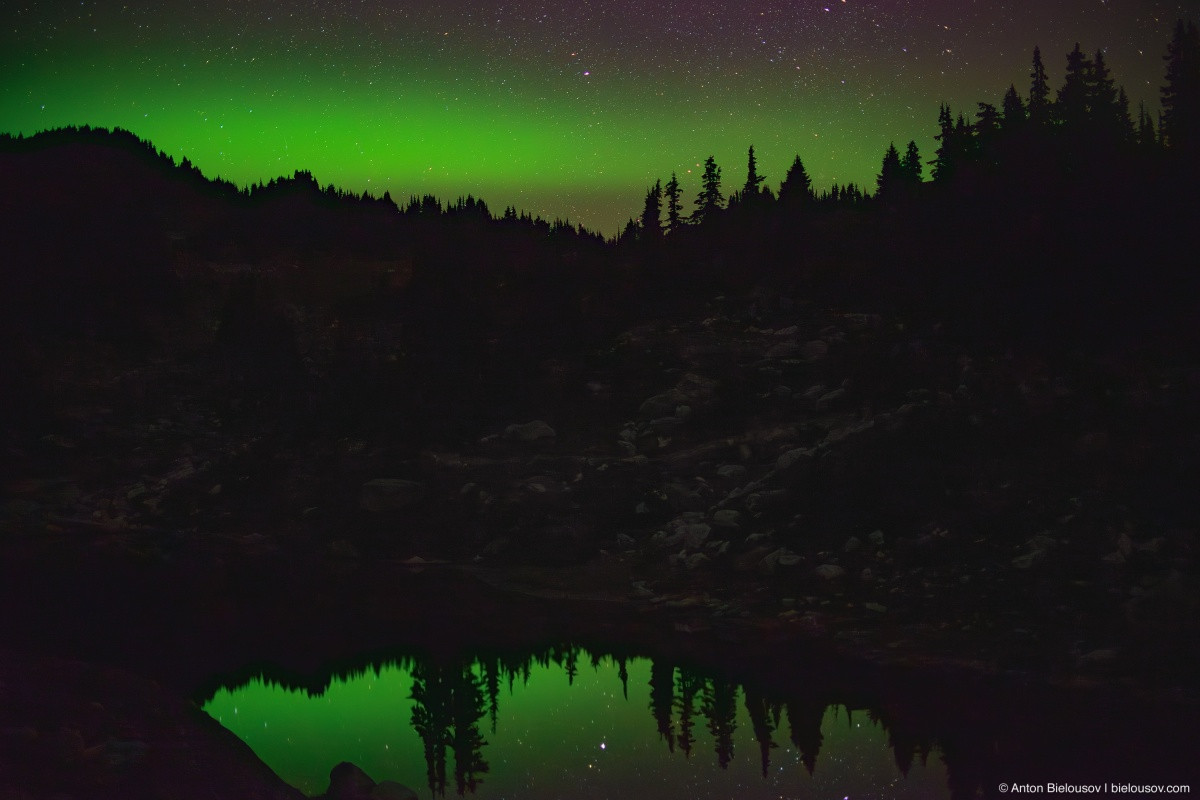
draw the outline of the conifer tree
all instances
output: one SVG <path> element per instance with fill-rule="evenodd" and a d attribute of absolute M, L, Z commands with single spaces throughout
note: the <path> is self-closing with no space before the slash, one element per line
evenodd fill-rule
<path fill-rule="evenodd" d="M 676 174 L 672 172 L 671 178 L 664 188 L 664 194 L 666 201 L 667 231 L 673 233 L 678 230 L 683 224 L 680 213 L 682 209 L 681 200 L 681 190 Z"/>
<path fill-rule="evenodd" d="M 715 161 L 715 157 L 710 155 L 705 162 L 704 172 L 701 179 L 701 189 L 695 202 L 697 207 L 692 217 L 699 223 L 703 223 L 711 219 L 721 208 L 724 198 L 720 190 L 721 170 Z"/>
<path fill-rule="evenodd" d="M 914 140 L 910 140 L 907 146 L 905 154 L 900 165 L 900 174 L 905 184 L 911 187 L 920 184 L 922 180 L 923 166 L 918 148 Z"/>
<path fill-rule="evenodd" d="M 656 240 L 662 238 L 661 214 L 662 188 L 660 180 L 656 180 L 655 185 L 647 192 L 641 222 L 642 237 L 649 240 Z"/>
<path fill-rule="evenodd" d="M 751 202 L 760 192 L 759 185 L 766 179 L 758 174 L 754 147 L 751 145 L 748 152 L 748 161 L 747 178 L 743 190 L 743 202 Z"/>
<path fill-rule="evenodd" d="M 810 179 L 799 155 L 796 155 L 795 159 L 779 188 L 779 202 L 789 207 L 800 207 L 808 204 L 814 199 Z"/>
<path fill-rule="evenodd" d="M 1152 119 L 1146 112 L 1144 102 L 1139 103 L 1139 114 L 1136 131 L 1136 142 L 1141 149 L 1148 150 L 1152 150 L 1157 149 L 1159 143 Z"/>
<path fill-rule="evenodd" d="M 1178 20 L 1164 60 L 1167 62 L 1166 83 L 1161 89 L 1162 115 L 1159 128 L 1159 135 L 1165 147 L 1179 154 L 1185 154 L 1192 158 L 1200 158 L 1200 33 L 1194 23 Z"/>
<path fill-rule="evenodd" d="M 1017 130 L 1026 122 L 1026 106 L 1014 86 L 1010 85 L 1002 101 L 1001 128 L 1008 133 Z"/>
<path fill-rule="evenodd" d="M 1028 106 L 1028 117 L 1030 122 L 1039 126 L 1045 126 L 1050 120 L 1050 92 L 1048 78 L 1044 68 L 1039 48 L 1035 46 L 1033 53 L 1033 65 L 1031 73 L 1031 85 Z"/>
<path fill-rule="evenodd" d="M 939 111 L 939 126 L 940 132 L 934 137 L 940 142 L 933 165 L 932 176 L 934 181 L 939 183 L 948 181 L 952 176 L 954 170 L 955 152 L 956 148 L 955 139 L 955 129 L 950 107 L 941 103 Z"/>
<path fill-rule="evenodd" d="M 891 143 L 882 160 L 881 171 L 877 178 L 877 188 L 876 197 L 886 201 L 893 201 L 901 194 L 902 168 L 899 154 L 893 143 Z"/>
<path fill-rule="evenodd" d="M 1090 119 L 1089 101 L 1091 94 L 1089 87 L 1092 64 L 1076 43 L 1074 48 L 1067 56 L 1066 74 L 1063 86 L 1059 89 L 1054 106 L 1054 118 L 1056 123 L 1065 129 L 1076 134 L 1085 133 Z"/>

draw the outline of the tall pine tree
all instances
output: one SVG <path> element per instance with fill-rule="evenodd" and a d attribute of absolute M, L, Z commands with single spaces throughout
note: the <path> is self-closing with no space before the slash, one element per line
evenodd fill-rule
<path fill-rule="evenodd" d="M 660 180 L 656 180 L 655 185 L 647 192 L 641 222 L 642 235 L 645 240 L 654 241 L 662 238 L 661 212 L 662 200 L 662 188 Z"/>
<path fill-rule="evenodd" d="M 750 203 L 757 199 L 760 192 L 759 186 L 765 180 L 764 176 L 760 176 L 757 171 L 757 164 L 753 145 L 750 145 L 748 153 L 748 159 L 747 178 L 743 190 L 742 202 Z"/>
<path fill-rule="evenodd" d="M 664 195 L 666 202 L 667 226 L 668 232 L 673 233 L 679 229 L 683 224 L 680 213 L 682 209 L 681 200 L 681 190 L 676 174 L 672 172 L 671 178 L 664 188 Z"/>
<path fill-rule="evenodd" d="M 1166 82 L 1161 91 L 1163 112 L 1159 129 L 1160 139 L 1169 150 L 1191 159 L 1200 160 L 1200 33 L 1194 23 L 1178 20 L 1165 59 L 1167 63 Z"/>
<path fill-rule="evenodd" d="M 1033 62 L 1031 74 L 1031 85 L 1028 106 L 1028 117 L 1030 122 L 1037 126 L 1044 126 L 1050 122 L 1050 91 L 1048 77 L 1043 64 L 1039 48 L 1035 46 L 1033 53 Z"/>
<path fill-rule="evenodd" d="M 811 182 L 799 155 L 796 155 L 793 163 L 787 172 L 779 190 L 779 203 L 789 208 L 800 208 L 808 205 L 814 200 Z"/>
<path fill-rule="evenodd" d="M 715 163 L 715 157 L 710 155 L 705 161 L 704 172 L 701 179 L 701 189 L 695 202 L 697 207 L 692 216 L 697 222 L 702 224 L 710 221 L 721 208 L 724 201 L 724 197 L 720 190 L 721 180 L 721 168 Z"/>

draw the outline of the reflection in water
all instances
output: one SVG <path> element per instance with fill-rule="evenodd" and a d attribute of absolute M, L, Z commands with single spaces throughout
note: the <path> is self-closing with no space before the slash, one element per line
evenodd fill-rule
<path fill-rule="evenodd" d="M 877 718 L 839 706 L 771 697 L 755 689 L 657 660 L 593 655 L 577 647 L 560 647 L 520 658 L 489 656 L 448 663 L 406 658 L 336 678 L 320 691 L 286 687 L 262 677 L 216 693 L 203 708 L 250 745 L 282 778 L 312 796 L 326 790 L 330 768 L 341 761 L 353 761 L 375 779 L 426 787 L 434 798 L 454 793 L 482 798 L 524 798 L 641 796 L 661 798 L 834 796 L 839 797 L 947 797 L 947 776 L 939 759 L 928 759 L 930 744 L 891 737 Z"/>

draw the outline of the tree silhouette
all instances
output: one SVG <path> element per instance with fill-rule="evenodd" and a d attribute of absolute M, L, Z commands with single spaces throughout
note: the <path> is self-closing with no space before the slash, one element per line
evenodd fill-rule
<path fill-rule="evenodd" d="M 1182 19 L 1177 21 L 1167 54 L 1164 58 L 1167 63 L 1166 81 L 1161 90 L 1162 117 L 1159 128 L 1159 135 L 1165 147 L 1176 154 L 1185 156 L 1190 159 L 1197 159 L 1200 151 L 1200 32 L 1194 22 L 1185 23 Z"/>
<path fill-rule="evenodd" d="M 753 144 L 748 149 L 748 159 L 747 178 L 743 188 L 742 199 L 743 202 L 751 202 L 758 197 L 760 190 L 760 184 L 765 180 L 764 176 L 760 176 L 757 171 L 757 165 Z"/>
<path fill-rule="evenodd" d="M 665 740 L 670 751 L 674 753 L 675 739 L 672 722 L 672 716 L 674 701 L 674 665 L 656 658 L 651 665 L 650 690 L 650 708 L 655 719 L 660 736 Z"/>
<path fill-rule="evenodd" d="M 702 225 L 712 219 L 721 208 L 725 198 L 720 191 L 721 177 L 721 168 L 716 164 L 714 156 L 710 156 L 705 161 L 704 172 L 701 179 L 701 189 L 695 202 L 697 207 L 692 217 Z"/>
<path fill-rule="evenodd" d="M 668 232 L 674 233 L 682 226 L 683 222 L 680 213 L 682 209 L 681 200 L 681 190 L 676 174 L 672 172 L 671 178 L 666 185 L 664 191 L 666 201 L 667 227 Z"/>
<path fill-rule="evenodd" d="M 885 201 L 894 201 L 902 191 L 901 187 L 902 181 L 902 168 L 899 154 L 892 142 L 884 155 L 882 162 L 880 174 L 876 177 L 877 188 L 876 197 Z"/>
<path fill-rule="evenodd" d="M 1037 126 L 1043 126 L 1049 123 L 1051 110 L 1049 81 L 1042 60 L 1039 48 L 1035 46 L 1033 53 L 1033 61 L 1031 74 L 1031 85 L 1028 106 L 1029 121 Z"/>
<path fill-rule="evenodd" d="M 660 180 L 656 180 L 655 185 L 647 192 L 641 222 L 641 227 L 643 238 L 648 241 L 659 241 L 662 237 L 661 209 L 663 192 Z"/>
<path fill-rule="evenodd" d="M 800 158 L 797 154 L 793 162 L 780 186 L 778 198 L 780 204 L 789 208 L 799 208 L 811 204 L 814 198 L 812 191 L 811 181 Z"/>
<path fill-rule="evenodd" d="M 1007 134 L 1020 129 L 1027 120 L 1027 112 L 1025 104 L 1014 86 L 1010 85 L 1003 98 L 1002 105 L 1001 127 Z"/>
<path fill-rule="evenodd" d="M 675 705 L 678 710 L 679 728 L 677 739 L 680 748 L 690 759 L 691 749 L 695 741 L 692 731 L 694 724 L 694 717 L 697 710 L 696 701 L 705 684 L 704 678 L 682 666 L 678 671 L 678 689 Z"/>
<path fill-rule="evenodd" d="M 1054 106 L 1054 121 L 1071 135 L 1077 137 L 1085 133 L 1089 120 L 1089 101 L 1091 97 L 1090 83 L 1092 70 L 1092 64 L 1076 43 L 1073 49 L 1067 56 L 1066 76 L 1063 86 L 1059 89 Z"/>
<path fill-rule="evenodd" d="M 736 729 L 736 710 L 737 688 L 736 684 L 719 678 L 713 678 L 704 686 L 702 712 L 708 721 L 708 729 L 714 740 L 714 746 L 720 768 L 726 769 L 734 753 L 733 735 Z"/>
<path fill-rule="evenodd" d="M 905 154 L 900 162 L 899 177 L 907 195 L 912 196 L 923 179 L 923 165 L 917 144 L 914 140 L 910 140 L 907 145 Z"/>

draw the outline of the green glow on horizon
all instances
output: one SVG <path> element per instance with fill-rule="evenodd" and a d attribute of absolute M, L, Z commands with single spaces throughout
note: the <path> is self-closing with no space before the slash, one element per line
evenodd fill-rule
<path fill-rule="evenodd" d="M 561 665 L 532 666 L 527 684 L 518 677 L 510 694 L 506 678 L 501 681 L 496 731 L 485 713 L 478 726 L 484 740 L 482 755 L 489 767 L 473 798 L 510 797 L 623 796 L 666 798 L 818 796 L 872 793 L 919 797 L 947 796 L 945 767 L 933 757 L 926 768 L 915 764 L 907 779 L 898 774 L 885 732 L 859 711 L 849 715 L 843 707 L 827 708 L 821 727 L 824 739 L 811 777 L 788 739 L 786 716 L 775 734 L 768 779 L 760 774 L 760 757 L 742 692 L 738 690 L 734 753 L 727 769 L 719 768 L 704 716 L 697 714 L 693 731 L 696 738 L 690 758 L 680 751 L 671 752 L 658 733 L 650 708 L 651 661 L 641 658 L 628 660 L 628 701 L 623 697 L 616 663 L 606 658 L 594 670 L 584 652 L 572 686 Z M 413 681 L 411 667 L 390 665 L 345 680 L 334 680 L 321 695 L 312 696 L 255 679 L 232 691 L 221 689 L 203 709 L 245 741 L 282 778 L 311 796 L 327 790 L 329 770 L 343 760 L 354 762 L 376 781 L 395 780 L 426 796 L 429 792 L 422 744 L 411 723 Z M 447 752 L 447 773 L 452 773 L 453 755 Z M 446 793 L 455 791 L 450 777 Z"/>
<path fill-rule="evenodd" d="M 766 185 L 776 189 L 796 154 L 801 156 L 817 190 L 851 182 L 871 191 L 887 144 L 916 140 L 925 160 L 933 159 L 938 102 L 973 116 L 978 101 L 998 102 L 1010 82 L 1025 92 L 1033 43 L 1041 44 L 1053 83 L 1061 73 L 1061 57 L 1077 39 L 1087 48 L 1110 44 L 1108 64 L 1134 103 L 1155 108 L 1170 20 L 1147 12 L 1128 30 L 1099 12 L 1055 17 L 1051 30 L 981 28 L 965 7 L 894 9 L 837 3 L 774 10 L 765 28 L 733 7 L 564 6 L 540 17 L 521 4 L 494 7 L 484 0 L 458 0 L 453 8 L 399 2 L 335 7 L 252 3 L 215 7 L 136 2 L 121 5 L 35 6 L 12 13 L 0 27 L 0 129 L 16 135 L 73 124 L 125 128 L 180 160 L 186 156 L 207 175 L 246 185 L 307 169 L 324 185 L 404 199 L 430 193 L 445 201 L 473 193 L 497 214 L 508 205 L 551 219 L 569 219 L 611 236 L 639 211 L 647 187 L 677 172 L 688 212 L 699 187 L 697 167 L 711 153 L 722 168 L 724 193 L 736 191 L 745 179 L 746 149 L 753 144 Z"/>

